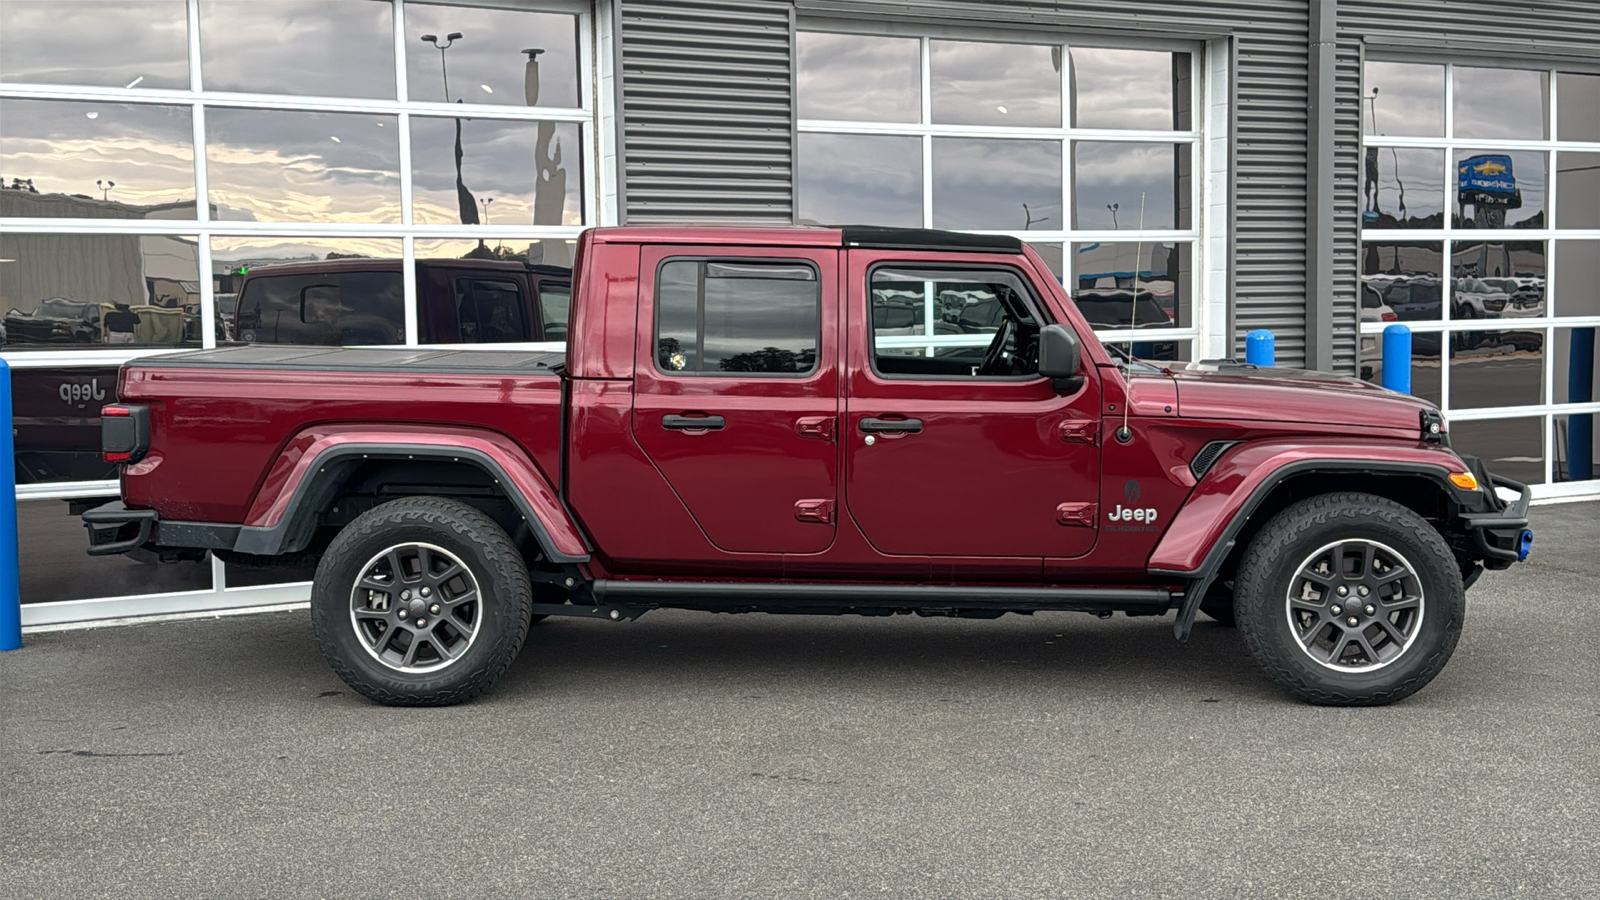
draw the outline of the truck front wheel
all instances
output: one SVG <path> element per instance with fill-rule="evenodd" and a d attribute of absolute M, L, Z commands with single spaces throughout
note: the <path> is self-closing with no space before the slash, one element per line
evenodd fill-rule
<path fill-rule="evenodd" d="M 1457 644 L 1465 613 L 1464 588 L 1453 554 L 1438 532 L 1413 511 L 1382 497 L 1356 493 L 1335 493 L 1310 498 L 1286 508 L 1265 525 L 1246 551 L 1236 579 L 1235 613 L 1240 631 L 1255 659 L 1275 682 L 1297 698 L 1319 705 L 1382 705 L 1407 697 L 1430 682 L 1445 665 Z"/>
<path fill-rule="evenodd" d="M 349 686 L 371 699 L 385 705 L 439 706 L 465 702 L 487 690 L 503 674 L 520 650 L 530 623 L 531 585 L 519 551 L 504 530 L 479 510 L 457 500 L 414 496 L 386 503 L 363 513 L 340 532 L 323 555 L 313 583 L 311 609 L 315 634 L 327 662 Z"/>

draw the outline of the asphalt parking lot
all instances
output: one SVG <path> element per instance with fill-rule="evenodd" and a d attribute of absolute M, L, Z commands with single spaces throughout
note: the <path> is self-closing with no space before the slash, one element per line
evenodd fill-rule
<path fill-rule="evenodd" d="M 495 693 L 471 706 L 434 710 L 380 709 L 346 689 L 319 659 L 304 611 L 26 635 L 24 650 L 0 655 L 3 780 L 0 895 L 22 898 L 321 897 L 1600 897 L 1600 656 L 1593 626 L 1600 564 L 1600 503 L 1536 507 L 1536 555 L 1513 572 L 1487 575 L 1471 593 L 1466 633 L 1451 663 L 1432 685 L 1406 702 L 1382 709 L 1316 709 L 1280 697 L 1254 669 L 1236 632 L 1205 622 L 1186 646 L 1171 641 L 1170 621 L 1053 614 L 988 621 L 730 616 L 661 611 L 630 624 L 553 620 L 536 626 L 519 661 Z"/>

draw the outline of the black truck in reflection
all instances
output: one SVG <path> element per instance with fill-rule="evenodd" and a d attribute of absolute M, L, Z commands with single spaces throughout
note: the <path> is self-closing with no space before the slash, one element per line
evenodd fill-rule
<path fill-rule="evenodd" d="M 40 300 L 31 311 L 11 308 L 4 318 L 4 332 L 7 345 L 32 344 L 72 345 L 77 344 L 98 344 L 101 340 L 101 309 L 99 304 L 71 300 L 59 297 Z"/>
<path fill-rule="evenodd" d="M 337 345 L 404 344 L 403 262 L 390 259 L 342 259 L 255 267 L 245 274 L 232 309 L 217 308 L 219 342 Z M 415 262 L 420 344 L 438 344 L 566 341 L 571 269 L 500 260 L 436 259 Z M 13 367 L 13 415 L 16 479 L 19 484 L 62 481 L 108 480 L 116 477 L 115 467 L 100 460 L 100 408 L 116 401 L 117 365 L 83 367 Z M 100 347 L 100 304 L 45 301 L 39 305 L 49 314 L 10 315 L 4 320 L 8 346 L 49 344 L 53 349 Z M 39 328 L 75 327 L 90 320 L 56 316 L 88 308 L 93 327 L 78 338 L 42 341 L 32 338 Z M 183 339 L 198 346 L 198 330 L 185 328 Z M 20 322 L 29 338 L 14 337 Z"/>

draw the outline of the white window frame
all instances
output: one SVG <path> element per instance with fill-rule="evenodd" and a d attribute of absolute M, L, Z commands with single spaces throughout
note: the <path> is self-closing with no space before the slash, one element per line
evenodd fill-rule
<path fill-rule="evenodd" d="M 387 0 L 392 11 L 396 97 L 387 99 L 206 91 L 203 84 L 199 0 L 187 0 L 189 88 L 151 89 L 0 82 L 0 98 L 92 101 L 187 106 L 193 126 L 195 219 L 95 219 L 0 217 L 0 231 L 36 234 L 168 235 L 196 238 L 202 329 L 201 349 L 215 348 L 216 305 L 211 242 L 213 238 L 260 237 L 399 239 L 402 246 L 407 346 L 418 346 L 419 330 L 414 264 L 416 239 L 575 240 L 584 228 L 617 222 L 613 8 L 616 0 Z M 209 208 L 205 112 L 207 108 L 246 108 L 386 114 L 396 116 L 402 221 L 384 224 L 212 220 Z M 576 123 L 580 128 L 583 226 L 418 225 L 413 222 L 410 122 L 416 116 Z M 578 107 L 526 107 L 464 103 L 416 102 L 408 101 L 406 9 L 417 5 L 497 8 L 574 14 L 578 19 Z M 22 624 L 29 627 L 112 618 L 302 603 L 308 595 L 308 582 L 228 589 L 223 562 L 212 557 L 213 587 L 206 590 L 24 604 Z M 84 349 L 0 352 L 12 369 L 116 366 L 133 359 L 194 348 Z M 116 480 L 18 485 L 15 496 L 19 502 L 116 497 L 120 487 Z M 560 341 L 487 345 L 450 345 L 450 349 L 562 348 Z"/>
<path fill-rule="evenodd" d="M 1549 80 L 1547 118 L 1550 137 L 1540 140 L 1514 140 L 1455 136 L 1453 70 L 1459 64 L 1368 53 L 1364 62 L 1438 65 L 1444 69 L 1444 125 L 1442 137 L 1390 136 L 1371 135 L 1364 100 L 1361 120 L 1362 148 L 1443 150 L 1446 162 L 1443 173 L 1445 228 L 1360 228 L 1360 243 L 1439 242 L 1443 247 L 1440 322 L 1405 322 L 1414 334 L 1438 334 L 1443 356 L 1453 334 L 1475 331 L 1534 331 L 1543 335 L 1542 403 L 1503 407 L 1453 409 L 1451 403 L 1451 366 L 1444 357 L 1440 361 L 1440 408 L 1451 423 L 1533 418 L 1540 422 L 1544 483 L 1531 486 L 1536 499 L 1587 496 L 1600 493 L 1600 479 L 1554 482 L 1554 434 L 1556 416 L 1600 413 L 1600 398 L 1588 403 L 1555 404 L 1554 353 L 1556 330 L 1600 326 L 1600 316 L 1561 317 L 1554 315 L 1557 283 L 1555 267 L 1556 243 L 1572 240 L 1600 240 L 1600 229 L 1554 228 L 1559 196 L 1558 159 L 1562 151 L 1600 154 L 1600 142 L 1560 141 L 1558 115 L 1559 66 L 1498 66 L 1503 68 L 1544 73 Z M 1453 290 L 1452 260 L 1454 244 L 1493 243 L 1497 241 L 1540 242 L 1544 243 L 1546 315 L 1537 318 L 1460 320 L 1450 318 Z M 1452 227 L 1453 199 L 1456 194 L 1455 153 L 1459 149 L 1486 151 L 1530 151 L 1546 154 L 1545 228 L 1459 229 Z M 1361 339 L 1379 337 L 1389 322 L 1359 324 Z M 1363 69 L 1362 97 L 1368 93 Z M 1484 68 L 1480 62 L 1463 68 Z"/>
<path fill-rule="evenodd" d="M 796 119 L 796 133 L 920 137 L 922 157 L 922 227 L 933 228 L 932 142 L 935 137 L 972 137 L 1053 140 L 1061 142 L 1062 226 L 1073 208 L 1071 142 L 1086 140 L 1110 142 L 1183 144 L 1189 146 L 1191 172 L 1190 227 L 1183 229 L 1131 229 L 967 230 L 973 233 L 1010 235 L 1031 243 L 1055 244 L 1061 247 L 1066 291 L 1073 294 L 1073 243 L 1103 242 L 1137 244 L 1187 243 L 1194 249 L 1187 291 L 1189 326 L 1159 330 L 1095 330 L 1102 343 L 1178 343 L 1191 359 L 1227 356 L 1227 316 L 1229 239 L 1228 166 L 1229 54 L 1226 40 L 1196 42 L 1153 39 L 1076 41 L 1064 34 L 1048 37 L 1004 31 L 867 24 L 845 20 L 807 20 L 798 23 L 796 32 L 890 36 L 919 40 L 920 114 L 917 124 L 805 118 Z M 1090 128 L 947 125 L 932 123 L 930 43 L 937 39 L 1061 46 L 1065 55 L 1075 46 L 1188 52 L 1191 56 L 1191 129 L 1183 131 Z M 884 346 L 926 347 L 987 345 L 986 334 L 962 338 L 889 337 Z M 1061 106 L 1064 123 L 1071 103 L 1071 66 L 1061 67 Z"/>

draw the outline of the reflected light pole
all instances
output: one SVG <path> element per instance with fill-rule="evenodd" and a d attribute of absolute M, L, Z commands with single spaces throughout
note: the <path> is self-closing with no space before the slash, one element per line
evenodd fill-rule
<path fill-rule="evenodd" d="M 494 198 L 490 197 L 479 201 L 483 211 L 482 224 L 486 225 L 489 224 L 489 205 L 494 202 Z"/>
<path fill-rule="evenodd" d="M 441 54 L 441 66 L 445 97 L 445 102 L 450 102 L 448 87 L 448 76 L 445 58 L 445 51 L 451 47 L 455 41 L 463 37 L 462 33 L 455 32 L 447 35 L 443 44 L 440 43 L 438 37 L 432 34 L 421 35 L 421 40 L 434 46 Z"/>
<path fill-rule="evenodd" d="M 1024 230 L 1030 230 L 1032 224 L 1047 222 L 1049 217 L 1040 217 L 1036 218 L 1032 216 L 1028 203 L 1022 203 L 1025 213 L 1025 225 Z"/>
<path fill-rule="evenodd" d="M 1118 203 L 1113 203 L 1111 204 L 1107 204 L 1106 208 L 1110 211 L 1113 219 L 1113 226 L 1114 230 L 1119 230 L 1119 225 L 1117 219 L 1117 213 L 1120 207 Z"/>
<path fill-rule="evenodd" d="M 103 194 L 102 199 L 104 201 L 108 199 L 108 194 L 110 189 L 114 188 L 116 184 L 114 180 L 106 180 L 96 179 L 96 185 L 101 189 Z"/>

